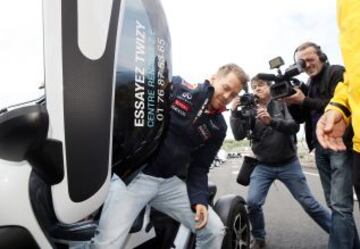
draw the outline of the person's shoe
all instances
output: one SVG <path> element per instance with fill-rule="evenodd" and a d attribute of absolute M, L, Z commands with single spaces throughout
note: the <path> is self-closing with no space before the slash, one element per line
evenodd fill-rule
<path fill-rule="evenodd" d="M 266 243 L 264 239 L 253 239 L 250 246 L 250 249 L 261 249 L 266 247 Z"/>

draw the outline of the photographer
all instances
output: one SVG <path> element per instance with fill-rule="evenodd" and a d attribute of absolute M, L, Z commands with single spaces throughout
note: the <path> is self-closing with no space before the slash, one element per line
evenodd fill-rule
<path fill-rule="evenodd" d="M 272 183 L 277 179 L 284 183 L 293 196 L 316 223 L 327 232 L 329 232 L 331 221 L 330 213 L 316 201 L 311 193 L 297 157 L 296 146 L 294 141 L 294 137 L 299 129 L 299 125 L 294 121 L 283 102 L 271 99 L 270 90 L 270 83 L 254 77 L 251 81 L 251 86 L 258 99 L 258 105 L 256 109 L 256 115 L 250 118 L 254 118 L 250 137 L 252 150 L 259 162 L 255 168 L 251 175 L 247 201 L 249 213 L 249 217 L 252 227 L 252 233 L 253 239 L 250 249 L 265 248 L 265 226 L 264 217 L 262 209 L 269 189 Z M 233 103 L 231 120 L 231 127 L 235 137 L 237 140 L 245 138 L 247 132 L 244 126 L 247 122 L 241 113 L 237 109 L 240 102 L 237 98 Z"/>
<path fill-rule="evenodd" d="M 327 204 L 332 209 L 332 223 L 330 232 L 329 249 L 360 248 L 360 243 L 353 216 L 353 204 L 352 173 L 351 171 L 352 163 L 351 140 L 353 135 L 351 126 L 348 128 L 343 138 L 348 150 L 338 152 L 328 149 L 323 148 L 316 138 L 316 124 L 323 113 L 326 106 L 332 97 L 335 89 L 339 82 L 343 82 L 344 67 L 337 65 L 330 65 L 326 55 L 317 44 L 310 42 L 305 42 L 298 47 L 295 51 L 294 57 L 304 60 L 306 64 L 304 70 L 308 74 L 309 78 L 307 85 L 307 89 L 303 92 L 297 88 L 295 94 L 285 98 L 286 103 L 289 105 L 289 111 L 293 108 L 298 108 L 296 112 L 299 122 L 305 121 L 306 140 L 310 151 L 315 148 L 315 158 Z"/>

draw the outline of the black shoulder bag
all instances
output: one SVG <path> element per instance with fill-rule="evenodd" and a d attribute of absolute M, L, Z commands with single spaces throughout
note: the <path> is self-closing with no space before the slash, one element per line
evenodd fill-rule
<path fill-rule="evenodd" d="M 251 174 L 258 163 L 258 160 L 255 158 L 247 156 L 245 156 L 241 167 L 236 180 L 237 182 L 238 183 L 244 186 L 248 186 L 250 182 L 250 178 Z"/>

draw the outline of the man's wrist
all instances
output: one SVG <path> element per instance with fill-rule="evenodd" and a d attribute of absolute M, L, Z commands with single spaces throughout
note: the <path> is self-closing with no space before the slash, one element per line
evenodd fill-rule
<path fill-rule="evenodd" d="M 351 111 L 345 106 L 339 103 L 334 102 L 330 102 L 329 105 L 329 106 L 333 106 L 338 108 L 337 109 L 341 110 L 342 114 L 346 116 L 346 118 L 349 118 L 351 115 Z"/>
<path fill-rule="evenodd" d="M 276 120 L 272 118 L 271 119 L 268 125 L 274 127 L 276 126 Z"/>
<path fill-rule="evenodd" d="M 335 104 L 330 104 L 334 102 L 330 102 L 327 106 L 326 105 L 325 112 L 330 111 L 336 111 L 340 113 L 341 114 L 346 125 L 347 127 L 350 124 L 351 120 L 351 114 L 350 110 L 344 112 L 344 108 L 340 108 L 339 105 Z M 348 114 L 350 115 L 347 115 Z"/>
<path fill-rule="evenodd" d="M 311 105 L 312 98 L 308 97 L 305 97 L 300 105 L 302 105 L 306 107 L 310 107 Z"/>
<path fill-rule="evenodd" d="M 205 207 L 207 210 L 208 208 L 209 207 L 205 204 L 198 203 L 196 204 L 191 205 L 191 208 L 193 212 L 196 212 L 196 209 L 197 205 L 201 205 Z"/>

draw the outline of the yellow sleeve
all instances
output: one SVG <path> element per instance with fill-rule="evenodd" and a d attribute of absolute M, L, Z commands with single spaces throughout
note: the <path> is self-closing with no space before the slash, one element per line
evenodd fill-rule
<path fill-rule="evenodd" d="M 344 83 L 339 83 L 336 88 L 334 95 L 329 104 L 325 110 L 337 110 L 341 112 L 346 122 L 349 123 L 350 119 L 348 112 L 355 111 L 355 108 L 359 108 L 358 103 L 360 99 L 360 21 L 360 0 L 337 0 L 337 18 L 339 30 L 339 41 L 346 71 L 344 75 Z M 331 104 L 335 102 L 335 105 Z"/>
<path fill-rule="evenodd" d="M 332 101 L 336 101 L 336 105 L 341 104 L 339 109 L 343 109 L 344 106 L 348 107 L 351 112 L 351 122 L 354 130 L 353 145 L 354 150 L 360 153 L 360 0 L 337 0 L 337 18 L 339 30 L 339 40 L 344 64 L 346 71 L 344 77 L 345 85 L 338 89 Z M 332 109 L 336 107 L 328 107 Z M 348 118 L 346 121 L 349 122 Z"/>
<path fill-rule="evenodd" d="M 349 124 L 350 120 L 350 116 L 347 114 L 351 112 L 351 109 L 349 105 L 348 96 L 349 98 L 348 90 L 348 86 L 347 81 L 344 83 L 339 82 L 335 90 L 334 95 L 330 102 L 325 109 L 325 111 L 330 110 L 335 110 L 339 111 L 342 115 L 347 125 Z M 333 104 L 336 103 L 336 105 Z"/>
<path fill-rule="evenodd" d="M 360 98 L 360 31 L 360 0 L 338 0 L 337 5 L 337 18 L 339 30 L 339 41 L 343 59 L 345 68 L 346 69 L 345 76 L 346 79 L 345 82 L 348 82 L 348 93 L 355 99 L 359 100 Z"/>

